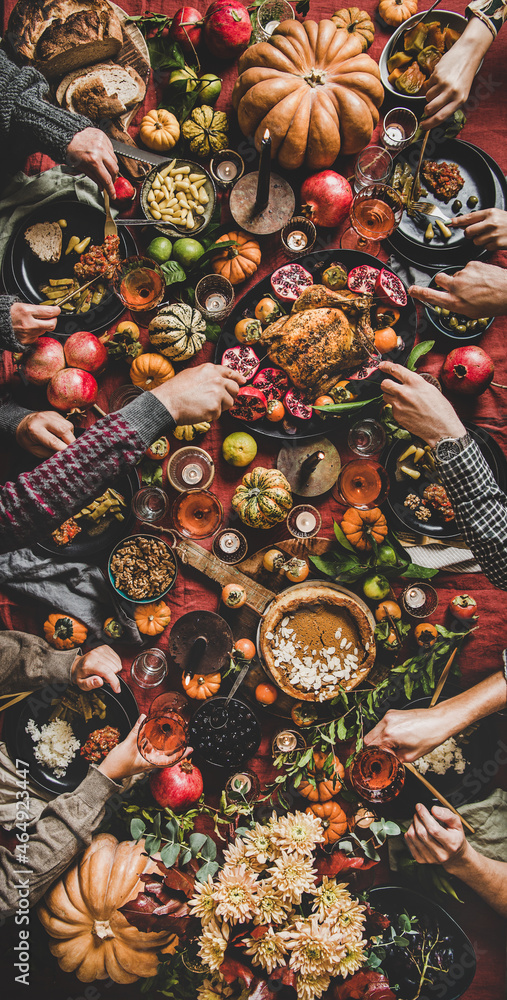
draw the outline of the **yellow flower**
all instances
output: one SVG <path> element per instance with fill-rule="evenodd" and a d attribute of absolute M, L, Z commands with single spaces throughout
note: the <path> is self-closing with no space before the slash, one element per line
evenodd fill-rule
<path fill-rule="evenodd" d="M 344 940 L 352 940 L 356 938 L 360 938 L 363 932 L 365 919 L 364 914 L 364 906 L 360 905 L 351 898 L 347 901 L 344 901 L 340 909 L 332 913 L 332 917 Z"/>
<path fill-rule="evenodd" d="M 258 866 L 263 867 L 274 858 L 274 853 L 273 844 L 271 838 L 271 831 L 270 826 L 257 823 L 244 837 L 245 841 L 245 856 L 254 858 Z"/>
<path fill-rule="evenodd" d="M 252 960 L 252 964 L 262 966 L 270 975 L 274 968 L 285 963 L 285 956 L 287 949 L 281 932 L 275 932 L 272 926 L 269 926 L 263 936 L 255 939 L 246 937 L 244 942 L 246 954 L 251 956 Z"/>
<path fill-rule="evenodd" d="M 320 998 L 327 989 L 330 982 L 330 975 L 326 973 L 321 973 L 308 976 L 298 976 L 297 983 L 297 994 L 298 1000 L 314 1000 L 314 998 Z"/>
<path fill-rule="evenodd" d="M 225 866 L 219 874 L 214 892 L 217 905 L 215 913 L 231 923 L 244 922 L 252 918 L 255 911 L 255 902 L 254 895 L 255 875 L 247 870 L 244 864 L 235 867 Z"/>
<path fill-rule="evenodd" d="M 272 923 L 279 924 L 287 920 L 291 906 L 290 902 L 284 902 L 280 894 L 270 880 L 263 880 L 257 883 L 255 895 L 256 903 L 256 912 L 254 918 L 254 924 L 259 925 Z"/>
<path fill-rule="evenodd" d="M 340 945 L 339 940 L 331 935 L 330 928 L 324 924 L 319 924 L 317 917 L 313 916 L 307 919 L 296 920 L 293 926 L 283 933 L 291 954 L 289 962 L 291 968 L 305 976 L 318 975 L 331 972 L 336 961 L 338 952 L 341 957 L 345 955 L 346 948 Z"/>
<path fill-rule="evenodd" d="M 206 925 L 201 936 L 200 941 L 199 956 L 208 967 L 213 971 L 218 971 L 223 961 L 228 942 L 229 934 L 229 927 L 225 924 L 220 925 L 217 921 L 213 919 Z"/>
<path fill-rule="evenodd" d="M 275 846 L 279 849 L 302 856 L 310 856 L 318 843 L 324 842 L 324 834 L 322 824 L 318 817 L 299 811 L 281 818 L 272 827 L 271 838 Z"/>
<path fill-rule="evenodd" d="M 366 942 L 363 941 L 355 943 L 354 947 L 349 947 L 341 960 L 336 965 L 333 971 L 333 975 L 340 975 L 344 977 L 354 974 L 361 968 L 365 961 L 363 952 Z"/>
<path fill-rule="evenodd" d="M 312 866 L 312 858 L 301 858 L 282 851 L 280 857 L 276 858 L 273 866 L 268 869 L 271 876 L 270 881 L 281 894 L 283 898 L 295 903 L 300 903 L 303 893 L 311 891 L 315 883 L 316 871 Z"/>
<path fill-rule="evenodd" d="M 206 883 L 195 882 L 195 894 L 190 901 L 189 905 L 192 911 L 193 915 L 199 917 L 203 925 L 209 923 L 214 917 L 216 909 L 216 904 L 214 900 L 214 883 L 209 875 Z"/>
<path fill-rule="evenodd" d="M 323 876 L 321 884 L 313 890 L 314 900 L 312 910 L 318 914 L 319 920 L 323 920 L 327 917 L 339 911 L 346 903 L 351 901 L 351 897 L 348 891 L 345 883 L 337 883 L 335 879 L 331 879 L 327 876 Z"/>

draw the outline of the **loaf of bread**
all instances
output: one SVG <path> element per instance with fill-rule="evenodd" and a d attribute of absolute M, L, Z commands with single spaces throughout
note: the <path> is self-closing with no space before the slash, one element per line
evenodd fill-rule
<path fill-rule="evenodd" d="M 18 0 L 10 16 L 6 34 L 13 51 L 20 62 L 34 65 L 48 78 L 63 76 L 73 70 L 100 61 L 114 58 L 121 49 L 123 42 L 121 22 L 110 4 L 105 0 Z"/>
<path fill-rule="evenodd" d="M 62 231 L 60 225 L 56 222 L 42 222 L 31 226 L 24 232 L 24 237 L 33 253 L 43 262 L 48 262 L 55 263 L 59 261 L 61 255 L 62 243 Z"/>
<path fill-rule="evenodd" d="M 88 117 L 95 121 L 105 117 L 113 118 L 124 113 L 143 100 L 146 88 L 143 80 L 133 67 L 123 67 L 113 63 L 100 63 L 83 70 L 76 70 L 66 76 L 58 86 L 56 96 L 58 103 L 69 110 Z"/>

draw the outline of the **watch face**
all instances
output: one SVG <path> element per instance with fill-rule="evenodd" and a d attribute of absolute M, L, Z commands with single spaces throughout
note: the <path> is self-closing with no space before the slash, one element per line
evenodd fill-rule
<path fill-rule="evenodd" d="M 461 450 L 459 441 L 451 439 L 445 439 L 437 444 L 436 453 L 437 460 L 444 462 L 449 461 L 457 456 Z"/>

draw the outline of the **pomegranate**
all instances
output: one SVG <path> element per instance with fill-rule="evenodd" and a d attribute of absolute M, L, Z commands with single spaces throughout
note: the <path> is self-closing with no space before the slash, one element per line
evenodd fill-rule
<path fill-rule="evenodd" d="M 264 394 L 256 387 L 247 385 L 240 389 L 233 406 L 229 411 L 231 415 L 237 419 L 248 421 L 256 421 L 264 417 L 267 412 L 267 400 Z"/>
<path fill-rule="evenodd" d="M 303 395 L 300 389 L 294 387 L 289 389 L 284 398 L 284 405 L 291 416 L 302 420 L 306 420 L 312 418 L 312 407 L 305 402 Z"/>
<path fill-rule="evenodd" d="M 361 380 L 367 378 L 377 370 L 382 359 L 382 356 L 379 351 L 378 356 L 373 356 L 362 366 L 354 373 L 350 374 L 349 379 L 351 380 Z"/>
<path fill-rule="evenodd" d="M 373 295 L 375 291 L 375 283 L 380 273 L 379 269 L 373 267 L 368 265 L 361 265 L 351 270 L 348 275 L 347 282 L 347 286 L 349 290 L 358 293 Z"/>
<path fill-rule="evenodd" d="M 295 263 L 290 263 L 279 268 L 271 275 L 271 285 L 274 292 L 281 301 L 285 303 L 292 303 L 296 301 L 304 290 L 313 284 L 313 277 L 307 270 L 300 265 Z"/>
<path fill-rule="evenodd" d="M 119 175 L 115 182 L 114 186 L 115 194 L 114 203 L 118 205 L 130 203 L 135 199 L 136 191 L 132 184 L 123 176 Z"/>
<path fill-rule="evenodd" d="M 315 224 L 325 227 L 333 227 L 338 225 L 349 212 L 353 199 L 353 192 L 347 179 L 333 170 L 324 170 L 309 177 L 301 184 L 301 212 Z"/>
<path fill-rule="evenodd" d="M 213 56 L 223 59 L 235 59 L 244 51 L 250 40 L 252 29 L 249 15 L 245 6 L 237 0 L 216 0 L 207 9 L 204 19 L 204 36 L 207 47 Z"/>
<path fill-rule="evenodd" d="M 103 342 L 93 334 L 86 331 L 78 331 L 70 336 L 67 340 L 64 346 L 64 352 L 66 361 L 69 367 L 81 369 L 88 372 L 98 372 L 103 368 L 107 360 L 107 350 Z"/>
<path fill-rule="evenodd" d="M 157 770 L 150 776 L 150 790 L 157 804 L 165 808 L 167 807 L 175 811 L 187 809 L 198 801 L 203 791 L 203 781 L 201 772 L 189 759 L 185 759 L 173 766 Z"/>
<path fill-rule="evenodd" d="M 494 377 L 494 367 L 492 359 L 483 349 L 475 345 L 467 345 L 452 350 L 445 359 L 441 372 L 441 378 L 447 388 L 453 391 L 468 395 L 479 395 L 488 387 Z"/>
<path fill-rule="evenodd" d="M 174 15 L 169 33 L 169 37 L 174 41 L 178 43 L 186 54 L 192 54 L 198 46 L 200 42 L 203 22 L 201 13 L 194 7 L 185 6 L 178 9 Z"/>
<path fill-rule="evenodd" d="M 398 308 L 406 307 L 407 301 L 407 294 L 404 284 L 398 276 L 385 268 L 382 268 L 377 278 L 375 285 L 375 293 L 384 304 Z"/>
<path fill-rule="evenodd" d="M 247 345 L 243 345 L 227 349 L 224 353 L 221 360 L 222 365 L 240 373 L 247 379 L 251 379 L 256 373 L 259 367 L 260 362 L 258 357 L 251 347 Z"/>
<path fill-rule="evenodd" d="M 94 376 L 88 372 L 74 368 L 67 368 L 56 373 L 51 380 L 47 388 L 47 395 L 49 403 L 57 409 L 63 412 L 68 412 L 78 408 L 86 408 L 94 404 L 97 398 L 98 386 Z"/>
<path fill-rule="evenodd" d="M 60 342 L 53 338 L 43 336 L 38 339 L 30 352 L 23 357 L 21 368 L 27 381 L 38 386 L 46 385 L 57 372 L 65 368 L 65 359 L 63 347 Z"/>
<path fill-rule="evenodd" d="M 273 368 L 265 368 L 258 372 L 253 381 L 253 385 L 262 391 L 268 401 L 277 400 L 281 400 L 289 387 L 289 382 L 287 377 L 281 369 Z"/>

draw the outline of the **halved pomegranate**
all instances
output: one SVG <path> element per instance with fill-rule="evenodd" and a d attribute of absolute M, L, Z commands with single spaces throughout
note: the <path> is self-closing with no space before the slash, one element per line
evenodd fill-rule
<path fill-rule="evenodd" d="M 383 303 L 389 306 L 401 308 L 407 305 L 407 295 L 404 284 L 398 276 L 389 270 L 382 268 L 376 280 L 375 287 L 375 293 Z"/>
<path fill-rule="evenodd" d="M 258 389 L 253 386 L 246 385 L 240 388 L 239 392 L 233 406 L 229 412 L 232 416 L 238 419 L 250 422 L 259 420 L 265 416 L 267 412 L 267 400 L 263 393 Z"/>
<path fill-rule="evenodd" d="M 291 263 L 278 268 L 271 277 L 271 285 L 274 292 L 281 301 L 285 303 L 292 303 L 296 301 L 304 290 L 313 284 L 313 277 L 307 270 L 300 265 L 295 263 Z"/>
<path fill-rule="evenodd" d="M 312 406 L 307 404 L 300 389 L 294 387 L 289 389 L 284 398 L 284 405 L 291 416 L 303 420 L 309 420 L 312 416 Z"/>
<path fill-rule="evenodd" d="M 349 376 L 349 380 L 361 380 L 369 377 L 374 371 L 378 369 L 380 363 L 383 359 L 381 354 L 379 352 L 378 356 L 369 357 L 368 361 L 355 372 Z"/>
<path fill-rule="evenodd" d="M 349 272 L 347 280 L 347 286 L 349 290 L 358 293 L 373 295 L 375 292 L 376 282 L 380 273 L 379 269 L 373 267 L 368 265 L 360 265 Z"/>
<path fill-rule="evenodd" d="M 265 368 L 258 372 L 253 381 L 253 385 L 262 391 L 268 401 L 282 399 L 289 386 L 289 381 L 286 375 L 281 369 L 273 368 Z"/>
<path fill-rule="evenodd" d="M 223 366 L 228 367 L 244 376 L 247 379 L 251 379 L 256 373 L 259 367 L 260 362 L 258 357 L 251 347 L 247 345 L 240 345 L 226 350 L 222 356 L 221 363 Z"/>

